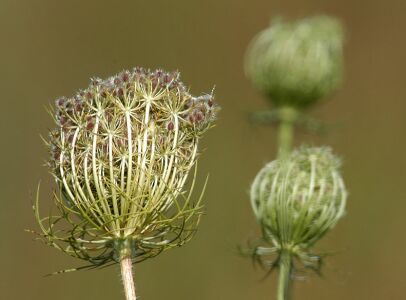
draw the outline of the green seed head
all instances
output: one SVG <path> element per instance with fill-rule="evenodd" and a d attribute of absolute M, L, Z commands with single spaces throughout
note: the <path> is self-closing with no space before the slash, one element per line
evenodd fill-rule
<path fill-rule="evenodd" d="M 305 107 L 326 97 L 334 91 L 340 83 L 342 74 L 342 55 L 343 33 L 340 23 L 335 19 L 325 16 L 317 16 L 290 23 L 279 19 L 272 22 L 271 26 L 258 34 L 251 43 L 246 56 L 246 73 L 256 88 L 266 95 L 275 106 L 286 106 Z"/>
<path fill-rule="evenodd" d="M 329 148 L 316 148 L 303 147 L 294 151 L 284 160 L 275 160 L 265 166 L 256 177 L 251 188 L 251 202 L 254 213 L 261 226 L 265 239 L 270 242 L 280 251 L 284 250 L 300 256 L 329 230 L 334 226 L 344 213 L 347 194 L 340 172 L 340 162 L 331 152 Z"/>
<path fill-rule="evenodd" d="M 198 155 L 198 142 L 205 131 L 213 125 L 217 108 L 212 95 L 193 97 L 179 79 L 179 72 L 169 73 L 159 70 L 153 71 L 135 68 L 104 80 L 94 78 L 88 88 L 77 93 L 74 97 L 57 99 L 54 112 L 56 127 L 50 134 L 48 143 L 50 154 L 49 165 L 59 187 L 59 193 L 54 194 L 62 216 L 49 218 L 50 228 L 45 227 L 40 221 L 44 238 L 52 245 L 73 256 L 87 260 L 94 264 L 103 264 L 112 260 L 116 254 L 114 249 L 121 251 L 124 244 L 133 247 L 132 257 L 142 259 L 153 256 L 168 248 L 182 244 L 191 237 L 201 213 L 201 205 L 191 200 L 191 190 L 186 194 L 185 184 Z M 69 225 L 57 232 L 54 227 L 63 218 Z"/>

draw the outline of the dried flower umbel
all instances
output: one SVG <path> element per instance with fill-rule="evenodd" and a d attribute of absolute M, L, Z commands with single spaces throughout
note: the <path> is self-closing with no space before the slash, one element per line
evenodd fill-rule
<path fill-rule="evenodd" d="M 94 78 L 88 88 L 69 98 L 62 97 L 55 101 L 54 117 L 57 128 L 50 132 L 48 143 L 50 154 L 49 166 L 59 188 L 53 195 L 61 215 L 41 218 L 38 212 L 38 203 L 34 208 L 42 231 L 41 236 L 46 243 L 72 256 L 89 262 L 91 268 L 121 262 L 123 277 L 128 299 L 135 299 L 132 282 L 126 282 L 125 277 L 131 274 L 131 264 L 152 257 L 169 248 L 182 245 L 192 236 L 201 215 L 201 197 L 193 202 L 191 196 L 194 184 L 194 178 L 188 193 L 185 188 L 186 181 L 198 155 L 198 143 L 204 132 L 213 125 L 218 107 L 214 102 L 212 94 L 196 97 L 192 96 L 181 81 L 177 72 L 169 73 L 159 70 L 153 71 L 135 68 L 104 80 Z M 59 226 L 62 221 L 66 222 L 65 226 Z"/>
<path fill-rule="evenodd" d="M 251 187 L 250 199 L 253 210 L 257 220 L 261 226 L 262 236 L 265 245 L 255 248 L 254 255 L 263 264 L 269 264 L 273 267 L 279 267 L 281 274 L 287 274 L 291 275 L 294 270 L 293 259 L 297 260 L 305 267 L 319 269 L 320 257 L 310 252 L 311 247 L 332 228 L 344 214 L 347 195 L 343 180 L 340 174 L 340 161 L 332 154 L 331 149 L 326 147 L 312 148 L 303 146 L 294 151 L 285 159 L 278 159 L 267 164 L 257 175 Z M 289 278 L 280 280 L 280 293 L 286 295 Z M 276 254 L 276 258 L 272 261 L 266 261 L 271 254 Z M 285 299 L 284 296 L 277 299 Z"/>

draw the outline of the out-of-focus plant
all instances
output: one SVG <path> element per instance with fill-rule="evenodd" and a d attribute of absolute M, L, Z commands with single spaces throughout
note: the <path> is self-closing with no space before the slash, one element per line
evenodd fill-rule
<path fill-rule="evenodd" d="M 287 22 L 279 18 L 273 21 L 269 27 L 258 34 L 249 45 L 246 56 L 245 67 L 247 76 L 253 84 L 267 99 L 272 106 L 272 111 L 262 111 L 253 115 L 254 120 L 264 123 L 276 123 L 280 124 L 278 144 L 282 154 L 289 152 L 292 144 L 293 126 L 297 124 L 309 123 L 309 118 L 304 115 L 303 111 L 330 96 L 338 87 L 342 78 L 342 55 L 343 31 L 339 22 L 331 17 L 323 16 L 318 16 L 292 22 Z"/>
<path fill-rule="evenodd" d="M 54 199 L 60 213 L 41 218 L 38 207 L 38 196 L 34 211 L 41 230 L 38 234 L 44 242 L 71 256 L 87 261 L 85 268 L 94 268 L 119 263 L 127 299 L 136 299 L 132 270 L 133 264 L 155 256 L 165 250 L 182 245 L 192 237 L 202 212 L 201 196 L 195 201 L 191 200 L 195 179 L 194 175 L 189 190 L 184 186 L 197 160 L 199 141 L 206 130 L 212 126 L 218 109 L 212 94 L 194 98 L 180 80 L 178 72 L 168 73 L 161 70 L 152 71 L 141 68 L 136 68 L 131 71 L 124 71 L 105 80 L 93 79 L 87 89 L 78 92 L 74 97 L 57 99 L 52 113 L 57 127 L 51 131 L 47 140 L 50 156 L 48 164 L 57 184 Z"/>
<path fill-rule="evenodd" d="M 292 152 L 294 128 L 304 120 L 304 110 L 326 98 L 338 87 L 342 76 L 342 55 L 343 31 L 338 20 L 325 16 L 317 16 L 292 22 L 276 19 L 271 26 L 258 34 L 249 46 L 246 57 L 246 74 L 256 88 L 266 96 L 272 106 L 272 110 L 255 114 L 254 120 L 278 124 L 278 158 L 267 164 L 257 175 L 251 187 L 250 197 L 253 210 L 262 232 L 262 244 L 258 245 L 250 252 L 255 260 L 265 266 L 279 269 L 279 281 L 277 295 L 278 300 L 288 299 L 290 282 L 298 265 L 318 270 L 321 257 L 312 253 L 311 249 L 315 242 L 331 229 L 344 214 L 347 194 L 340 172 L 340 163 L 329 147 L 307 147 L 303 146 Z"/>

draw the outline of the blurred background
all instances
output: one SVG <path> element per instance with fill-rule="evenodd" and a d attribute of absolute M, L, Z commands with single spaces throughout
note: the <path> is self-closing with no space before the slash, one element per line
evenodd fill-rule
<path fill-rule="evenodd" d="M 246 79 L 242 68 L 245 49 L 254 34 L 268 25 L 271 17 L 278 15 L 295 18 L 322 13 L 332 14 L 342 20 L 348 33 L 345 51 L 345 81 L 341 90 L 310 114 L 330 124 L 339 124 L 327 135 L 297 134 L 297 143 L 330 144 L 344 159 L 344 175 L 350 194 L 346 216 L 317 246 L 317 251 L 333 253 L 326 260 L 321 278 L 311 273 L 294 285 L 294 299 L 405 299 L 406 205 L 406 89 L 405 78 L 406 60 L 405 19 L 406 2 L 402 0 L 379 1 L 321 0 L 294 1 L 284 0 L 184 0 L 61 1 L 1 0 L 0 5 L 0 22 L 1 154 L 0 265 L 1 299 L 123 299 L 118 267 L 43 277 L 51 272 L 84 264 L 34 240 L 33 236 L 23 230 L 27 228 L 37 229 L 31 207 L 38 181 L 42 180 L 41 202 L 44 214 L 51 208 L 51 177 L 43 165 L 47 154 L 41 138 L 53 124 L 45 108 L 60 95 L 72 95 L 77 89 L 86 87 L 91 76 L 105 77 L 134 66 L 179 70 L 194 94 L 209 92 L 215 84 L 217 100 L 223 108 L 217 126 L 206 135 L 203 143 L 204 151 L 199 166 L 199 182 L 210 172 L 210 180 L 205 196 L 206 212 L 195 238 L 183 247 L 169 251 L 135 267 L 135 279 L 140 299 L 192 299 L 196 300 L 233 299 L 275 299 L 276 274 L 262 280 L 265 271 L 253 268 L 249 259 L 238 256 L 236 247 L 258 236 L 259 232 L 251 211 L 247 191 L 256 172 L 268 161 L 275 157 L 275 132 L 273 128 L 249 124 L 246 118 L 249 112 L 267 108 L 267 104 Z"/>

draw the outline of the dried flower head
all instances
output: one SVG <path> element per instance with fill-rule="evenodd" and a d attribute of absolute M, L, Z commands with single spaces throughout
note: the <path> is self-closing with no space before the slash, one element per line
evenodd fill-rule
<path fill-rule="evenodd" d="M 309 248 L 327 232 L 331 229 L 344 214 L 347 194 L 340 172 L 340 161 L 332 154 L 331 149 L 326 147 L 318 148 L 301 147 L 290 154 L 286 159 L 273 161 L 268 164 L 258 173 L 251 187 L 251 202 L 254 213 L 261 226 L 264 240 L 273 246 L 269 248 L 258 248 L 257 255 L 286 252 L 297 258 L 306 266 L 313 266 L 318 260 L 317 256 L 309 255 Z"/>
<path fill-rule="evenodd" d="M 259 33 L 252 41 L 246 56 L 246 73 L 256 87 L 269 98 L 272 103 L 277 106 L 283 106 L 288 105 L 298 107 L 304 107 L 324 98 L 333 92 L 340 82 L 342 73 L 342 55 L 343 33 L 340 23 L 335 19 L 325 16 L 318 16 L 293 22 L 286 22 L 280 19 L 273 21 L 270 27 Z"/>
<path fill-rule="evenodd" d="M 54 116 L 57 128 L 50 132 L 48 143 L 50 154 L 49 165 L 59 188 L 54 196 L 61 215 L 40 219 L 37 206 L 35 208 L 42 231 L 41 236 L 49 244 L 71 255 L 89 261 L 93 267 L 116 262 L 120 251 L 128 251 L 134 262 L 154 256 L 171 247 L 181 245 L 191 237 L 201 213 L 200 199 L 194 202 L 191 198 L 194 180 L 188 194 L 184 185 L 198 156 L 198 142 L 205 131 L 212 126 L 218 107 L 214 102 L 213 94 L 196 97 L 192 96 L 181 81 L 177 72 L 170 73 L 159 70 L 152 71 L 141 68 L 136 68 L 131 71 L 124 71 L 105 80 L 93 78 L 88 88 L 69 98 L 61 97 L 55 101 Z M 62 220 L 67 221 L 67 226 L 57 227 Z"/>

